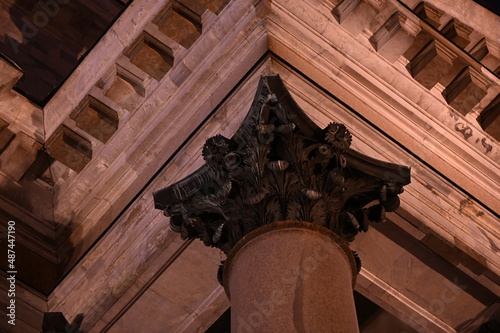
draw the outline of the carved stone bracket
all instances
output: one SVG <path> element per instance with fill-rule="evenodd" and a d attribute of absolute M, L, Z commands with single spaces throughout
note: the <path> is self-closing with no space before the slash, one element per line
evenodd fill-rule
<path fill-rule="evenodd" d="M 442 17 L 444 13 L 440 10 L 429 4 L 424 2 L 420 2 L 415 8 L 414 11 L 418 16 L 436 28 L 439 28 L 441 25 L 441 17 Z"/>
<path fill-rule="evenodd" d="M 352 136 L 344 124 L 332 123 L 322 130 L 310 120 L 295 102 L 285 87 L 279 76 L 267 76 L 261 78 L 253 104 L 241 127 L 230 139 L 220 135 L 209 138 L 203 148 L 204 165 L 194 173 L 174 184 L 153 193 L 156 209 L 161 209 L 170 219 L 171 229 L 180 233 L 182 238 L 199 238 L 208 246 L 218 247 L 227 254 L 244 235 L 266 224 L 287 220 L 308 221 L 328 228 L 347 241 L 352 241 L 358 232 L 367 231 L 370 222 L 384 222 L 386 211 L 394 211 L 399 205 L 398 195 L 410 181 L 410 171 L 407 167 L 379 161 L 356 152 L 350 149 Z"/>

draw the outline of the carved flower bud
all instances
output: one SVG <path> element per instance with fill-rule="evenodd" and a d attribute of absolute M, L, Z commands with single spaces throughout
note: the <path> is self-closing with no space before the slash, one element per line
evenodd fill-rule
<path fill-rule="evenodd" d="M 229 139 L 228 139 L 221 135 L 216 135 L 216 136 L 209 138 L 206 142 L 203 148 L 202 154 L 206 162 L 213 165 L 221 164 L 223 158 L 229 151 Z"/>
<path fill-rule="evenodd" d="M 316 200 L 322 197 L 322 194 L 319 192 L 315 190 L 311 189 L 304 189 L 303 192 L 306 197 L 311 200 Z"/>
<path fill-rule="evenodd" d="M 293 132 L 296 126 L 294 123 L 290 123 L 288 124 L 280 125 L 276 128 L 276 132 L 284 134 L 289 134 Z"/>
<path fill-rule="evenodd" d="M 241 163 L 241 157 L 236 153 L 232 152 L 227 154 L 224 156 L 224 164 L 225 168 L 229 171 L 235 170 Z"/>
<path fill-rule="evenodd" d="M 268 168 L 272 171 L 283 171 L 287 169 L 289 165 L 289 162 L 284 160 L 279 160 L 275 161 L 272 161 L 268 163 Z"/>
<path fill-rule="evenodd" d="M 212 237 L 212 241 L 214 244 L 218 242 L 221 238 L 222 234 L 222 230 L 223 230 L 225 224 L 223 222 L 216 230 L 213 235 Z"/>
<path fill-rule="evenodd" d="M 272 105 L 276 105 L 278 102 L 278 100 L 275 94 L 268 94 L 267 99 L 267 104 Z"/>
<path fill-rule="evenodd" d="M 360 227 L 359 223 L 355 216 L 351 213 L 350 212 L 346 212 L 349 217 L 350 222 L 356 231 L 360 229 Z"/>
<path fill-rule="evenodd" d="M 330 123 L 325 129 L 325 137 L 326 141 L 330 143 L 335 150 L 342 152 L 344 152 L 348 150 L 352 141 L 352 137 L 345 125 L 336 123 Z"/>
<path fill-rule="evenodd" d="M 259 124 L 258 126 L 257 124 L 257 129 L 260 133 L 264 134 L 268 134 L 274 131 L 275 127 L 275 125 L 273 124 Z"/>
<path fill-rule="evenodd" d="M 333 171 L 332 170 L 329 174 L 330 179 L 335 183 L 333 184 L 339 185 L 343 185 L 345 182 L 345 178 L 341 175 Z"/>
<path fill-rule="evenodd" d="M 387 199 L 387 186 L 385 185 L 383 185 L 380 191 L 380 202 L 385 202 Z"/>
<path fill-rule="evenodd" d="M 340 165 L 343 169 L 344 168 L 347 166 L 347 161 L 344 155 L 340 155 L 339 158 Z"/>

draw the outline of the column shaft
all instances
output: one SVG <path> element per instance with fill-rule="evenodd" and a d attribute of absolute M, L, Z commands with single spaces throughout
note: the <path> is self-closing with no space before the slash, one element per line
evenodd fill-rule
<path fill-rule="evenodd" d="M 356 273 L 354 258 L 346 243 L 328 229 L 306 222 L 278 222 L 261 227 L 246 235 L 232 250 L 225 264 L 224 279 L 226 291 L 231 300 L 231 312 L 232 332 L 238 333 L 257 332 L 359 332 L 353 296 L 353 277 Z"/>

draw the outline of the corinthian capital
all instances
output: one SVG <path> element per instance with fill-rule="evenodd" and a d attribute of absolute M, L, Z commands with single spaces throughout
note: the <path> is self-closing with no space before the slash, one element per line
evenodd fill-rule
<path fill-rule="evenodd" d="M 254 101 L 243 123 L 231 139 L 218 134 L 207 140 L 203 149 L 204 165 L 194 173 L 174 184 L 153 193 L 156 209 L 162 209 L 169 218 L 172 229 L 180 233 L 182 238 L 199 238 L 208 246 L 218 247 L 227 254 L 244 235 L 261 226 L 279 221 L 294 220 L 310 222 L 330 229 L 347 242 L 352 241 L 358 232 L 367 231 L 371 222 L 384 222 L 386 212 L 395 210 L 399 205 L 398 195 L 410 181 L 410 171 L 407 167 L 379 161 L 356 152 L 350 148 L 352 137 L 345 124 L 332 123 L 323 129 L 314 124 L 296 104 L 278 76 L 267 76 L 261 78 Z"/>

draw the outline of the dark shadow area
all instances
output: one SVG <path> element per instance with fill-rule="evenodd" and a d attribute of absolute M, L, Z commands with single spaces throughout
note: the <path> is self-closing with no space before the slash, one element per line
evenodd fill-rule
<path fill-rule="evenodd" d="M 497 0 L 474 0 L 474 1 L 487 9 L 492 12 L 499 16 L 500 16 L 500 2 Z"/>
<path fill-rule="evenodd" d="M 0 254 L 2 258 L 0 262 L 0 269 L 7 273 L 11 271 L 15 271 L 16 280 L 20 281 L 44 295 L 48 295 L 55 287 L 64 275 L 70 265 L 67 258 L 71 257 L 75 250 L 72 243 L 66 247 L 66 256 L 60 256 L 57 252 L 57 245 L 55 237 L 42 230 L 50 226 L 54 231 L 60 228 L 65 228 L 54 221 L 52 208 L 53 204 L 53 194 L 52 190 L 55 180 L 50 167 L 55 160 L 42 148 L 38 153 L 36 159 L 19 181 L 6 183 L 0 189 L 0 194 L 10 199 L 12 205 L 19 209 L 10 211 L 4 208 L 0 208 Z M 9 224 L 14 232 L 12 234 L 15 238 L 9 244 L 7 234 Z M 7 260 L 9 249 L 13 250 L 15 259 L 12 263 Z"/>
<path fill-rule="evenodd" d="M 5 232 L 0 231 L 0 255 L 4 258 L 0 262 L 0 270 L 10 275 L 13 270 L 16 280 L 21 282 L 46 296 L 48 296 L 59 282 L 67 269 L 68 263 L 63 261 L 56 263 L 48 259 L 43 255 L 34 251 L 23 237 L 20 237 L 18 232 L 16 232 L 17 236 L 14 243 L 15 261 L 8 261 L 8 253 L 9 245 L 7 236 Z M 19 232 L 19 226 L 24 222 L 16 218 L 5 218 L 5 214 L 0 214 L 0 224 L 7 225 L 8 221 L 15 221 L 16 228 Z M 69 256 L 73 253 L 74 249 L 72 247 L 69 251 Z"/>
<path fill-rule="evenodd" d="M 230 333 L 231 331 L 231 319 L 230 321 L 231 313 L 231 307 L 229 307 L 212 325 L 205 333 Z"/>
<path fill-rule="evenodd" d="M 22 70 L 24 74 L 14 88 L 18 92 L 40 106 L 45 105 L 51 97 L 89 51 L 109 28 L 126 6 L 119 0 L 50 0 L 46 1 L 28 0 L 18 0 L 12 1 L 0 0 L 0 52 L 17 64 Z"/>

